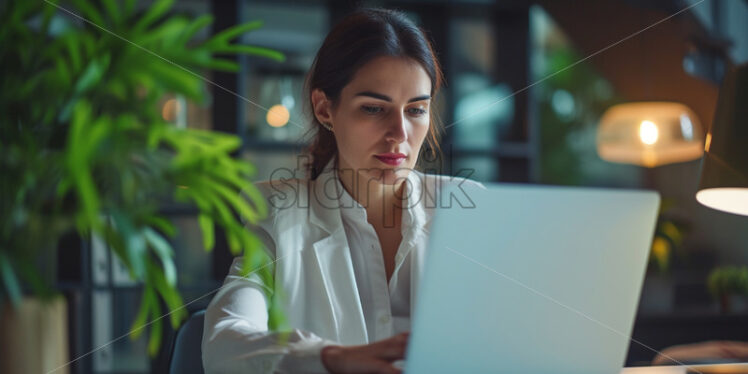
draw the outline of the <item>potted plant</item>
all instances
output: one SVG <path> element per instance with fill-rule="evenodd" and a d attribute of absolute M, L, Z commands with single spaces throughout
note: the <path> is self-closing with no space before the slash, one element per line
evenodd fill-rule
<path fill-rule="evenodd" d="M 76 0 L 69 3 L 12 1 L 0 3 L 0 55 L 0 66 L 3 76 L 0 92 L 0 149 L 2 244 L 0 248 L 0 311 L 6 334 L 20 316 L 17 312 L 29 295 L 42 300 L 60 300 L 54 287 L 54 275 L 41 266 L 66 253 L 56 253 L 60 236 L 73 231 L 85 238 L 95 235 L 104 240 L 136 280 L 142 283 L 143 296 L 132 334 L 140 334 L 144 325 L 150 324 L 149 353 L 156 354 L 160 343 L 163 315 L 168 314 L 175 329 L 186 314 L 176 285 L 177 277 L 169 237 L 177 234 L 175 227 L 158 209 L 165 204 L 174 203 L 195 205 L 205 248 L 210 251 L 214 242 L 214 226 L 222 227 L 233 254 L 243 253 L 245 273 L 253 269 L 270 285 L 272 273 L 259 239 L 242 225 L 242 221 L 256 223 L 267 215 L 263 198 L 250 182 L 255 170 L 252 164 L 230 156 L 241 145 L 237 136 L 203 130 L 176 127 L 162 119 L 157 104 L 165 95 L 180 95 L 196 103 L 206 102 L 206 80 L 200 77 L 205 70 L 238 71 L 238 64 L 215 54 L 251 54 L 281 61 L 285 56 L 275 50 L 233 43 L 234 38 L 261 27 L 260 21 L 237 25 L 198 43 L 195 35 L 213 22 L 208 14 L 195 19 L 170 12 L 173 0 L 157 0 L 141 11 L 134 2 Z M 282 316 L 274 312 L 271 324 Z M 10 360 L 7 351 L 0 361 Z"/>
<path fill-rule="evenodd" d="M 712 296 L 718 300 L 722 312 L 727 313 L 731 312 L 738 298 L 745 298 L 748 294 L 748 267 L 744 266 L 740 267 L 734 266 L 726 266 L 724 267 L 718 267 L 712 270 L 707 279 L 707 286 Z"/>

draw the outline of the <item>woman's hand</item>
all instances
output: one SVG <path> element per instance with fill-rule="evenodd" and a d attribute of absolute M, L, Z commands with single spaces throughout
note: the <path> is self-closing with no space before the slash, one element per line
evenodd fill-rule
<path fill-rule="evenodd" d="M 681 362 L 685 362 L 698 360 L 721 359 L 730 359 L 743 360 L 748 359 L 748 343 L 736 341 L 708 341 L 706 342 L 681 345 L 669 347 L 661 352 L 652 362 L 653 365 L 677 365 Z"/>
<path fill-rule="evenodd" d="M 409 332 L 404 332 L 376 342 L 364 345 L 350 346 L 338 346 L 332 345 L 324 347 L 321 352 L 322 362 L 329 372 L 335 374 L 366 373 L 399 374 L 402 370 L 394 366 L 393 362 L 404 358 Z"/>

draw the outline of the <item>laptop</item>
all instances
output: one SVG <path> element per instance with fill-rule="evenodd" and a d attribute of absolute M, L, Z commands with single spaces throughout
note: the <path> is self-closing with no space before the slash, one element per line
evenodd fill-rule
<path fill-rule="evenodd" d="M 405 373 L 520 373 L 592 374 L 619 373 L 623 367 L 655 228 L 660 199 L 658 192 L 639 190 L 486 183 L 484 187 L 446 186 L 431 225 L 422 277 L 419 285 L 404 366 Z"/>

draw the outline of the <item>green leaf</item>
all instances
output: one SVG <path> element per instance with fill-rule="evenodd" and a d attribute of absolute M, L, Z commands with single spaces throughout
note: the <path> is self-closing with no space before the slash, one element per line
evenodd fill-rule
<path fill-rule="evenodd" d="M 163 329 L 161 318 L 161 308 L 156 298 L 155 294 L 151 294 L 151 309 L 150 307 L 151 315 L 150 334 L 147 348 L 150 356 L 155 357 L 161 344 Z"/>
<path fill-rule="evenodd" d="M 284 54 L 275 50 L 267 48 L 247 45 L 228 45 L 216 47 L 213 51 L 217 53 L 223 53 L 240 54 L 253 55 L 268 58 L 274 60 L 278 62 L 283 62 L 287 59 Z"/>
<path fill-rule="evenodd" d="M 253 30 L 259 29 L 263 25 L 263 21 L 257 20 L 237 25 L 224 30 L 218 33 L 208 40 L 201 46 L 207 47 L 212 49 L 217 47 L 226 46 L 229 42 L 231 40 L 240 35 Z"/>
<path fill-rule="evenodd" d="M 155 215 L 149 215 L 143 218 L 145 223 L 154 227 L 161 231 L 168 236 L 173 237 L 176 233 L 176 229 L 174 225 L 168 220 L 162 217 Z"/>
<path fill-rule="evenodd" d="M 135 3 L 138 1 L 136 0 L 125 0 L 124 8 L 124 12 L 126 16 L 127 16 L 131 15 L 134 9 Z"/>
<path fill-rule="evenodd" d="M 207 69 L 226 72 L 239 72 L 239 64 L 231 60 L 215 58 L 203 63 L 204 62 L 196 62 L 196 65 Z"/>
<path fill-rule="evenodd" d="M 220 197 L 216 194 L 212 193 L 209 191 L 203 191 L 201 190 L 198 192 L 198 189 L 193 187 L 191 192 L 193 193 L 199 193 L 204 200 L 211 204 L 214 209 L 218 212 L 218 216 L 220 219 L 219 223 L 233 222 L 234 220 L 233 216 L 230 209 Z"/>
<path fill-rule="evenodd" d="M 173 0 L 158 0 L 153 4 L 132 28 L 134 34 L 138 34 L 143 32 L 151 25 L 167 12 L 171 8 L 173 4 Z"/>
<path fill-rule="evenodd" d="M 189 26 L 189 21 L 185 18 L 175 16 L 165 21 L 157 27 L 148 31 L 146 34 L 132 41 L 141 46 L 159 45 L 167 42 L 171 45 L 175 47 L 183 45 L 175 43 L 175 40 L 185 28 Z M 175 52 L 180 51 L 175 48 L 167 48 L 159 53 L 159 55 L 163 56 L 173 51 Z"/>
<path fill-rule="evenodd" d="M 262 193 L 259 190 L 256 185 L 251 183 L 241 191 L 248 196 L 254 203 L 256 208 L 259 215 L 259 219 L 261 220 L 266 218 L 268 214 L 268 209 L 266 200 Z"/>
<path fill-rule="evenodd" d="M 66 152 L 67 156 L 66 162 L 68 171 L 72 177 L 73 184 L 77 187 L 76 192 L 81 201 L 82 209 L 80 219 L 86 219 L 78 222 L 79 227 L 87 223 L 93 227 L 97 227 L 97 216 L 99 204 L 99 200 L 98 193 L 94 184 L 89 165 L 87 148 L 90 148 L 89 143 L 97 140 L 98 135 L 91 136 L 87 131 L 90 127 L 86 125 L 90 122 L 91 108 L 87 102 L 81 100 L 75 108 L 71 127 L 69 131 L 67 148 Z"/>
<path fill-rule="evenodd" d="M 176 93 L 180 93 L 193 100 L 201 100 L 203 93 L 203 82 L 196 73 L 154 57 L 143 68 L 148 70 L 152 74 L 158 78 L 155 83 L 160 84 L 163 89 Z"/>
<path fill-rule="evenodd" d="M 15 307 L 18 307 L 20 303 L 22 295 L 21 289 L 19 283 L 9 259 L 1 250 L 0 252 L 0 272 L 5 290 L 10 300 Z"/>
<path fill-rule="evenodd" d="M 242 274 L 244 275 L 249 274 L 250 271 L 254 272 L 262 268 L 268 264 L 269 258 L 261 247 L 260 241 L 253 235 L 249 232 L 240 228 L 238 228 L 236 233 L 242 240 L 244 248 L 244 259 L 242 263 Z"/>
<path fill-rule="evenodd" d="M 172 326 L 176 329 L 180 323 L 187 315 L 183 302 L 176 288 L 167 284 L 163 271 L 150 261 L 149 262 L 149 273 L 151 276 L 151 280 L 167 305 L 169 311 L 166 313 L 170 318 Z"/>
<path fill-rule="evenodd" d="M 184 29 L 179 37 L 176 42 L 180 45 L 184 45 L 190 41 L 195 35 L 198 32 L 209 25 L 213 22 L 213 16 L 205 14 L 201 16 L 196 19 L 186 27 Z"/>
<path fill-rule="evenodd" d="M 115 25 L 120 25 L 122 18 L 122 12 L 119 8 L 117 4 L 114 0 L 102 0 L 102 2 L 106 11 L 106 15 L 112 20 Z"/>
<path fill-rule="evenodd" d="M 147 254 L 146 249 L 146 241 L 142 234 L 136 230 L 129 216 L 114 210 L 111 214 L 115 224 L 116 231 L 121 235 L 125 245 L 126 253 L 126 259 L 130 264 L 136 278 L 140 280 L 145 279 Z"/>
<path fill-rule="evenodd" d="M 248 205 L 246 201 L 240 197 L 240 195 L 235 191 L 233 191 L 222 184 L 214 181 L 206 181 L 206 185 L 221 196 L 230 203 L 233 208 L 237 210 L 240 215 L 247 219 L 250 223 L 257 224 L 261 217 L 256 213 L 252 207 Z"/>
<path fill-rule="evenodd" d="M 230 252 L 234 255 L 239 255 L 241 252 L 241 241 L 237 236 L 236 232 L 230 224 L 229 222 L 225 222 L 224 227 L 226 228 L 225 233 L 226 237 L 229 247 Z"/>
<path fill-rule="evenodd" d="M 165 280 L 169 286 L 175 286 L 177 281 L 177 272 L 172 258 L 174 253 L 174 252 L 170 244 L 159 234 L 148 227 L 147 227 L 142 230 L 144 236 L 156 253 L 161 261 L 163 268 Z"/>
<path fill-rule="evenodd" d="M 65 35 L 61 38 L 67 49 L 70 59 L 73 71 L 75 72 L 79 71 L 82 67 L 82 58 L 78 41 L 78 40 L 73 33 Z"/>
<path fill-rule="evenodd" d="M 76 8 L 80 10 L 81 14 L 79 15 L 85 18 L 101 27 L 105 27 L 106 25 L 103 18 L 94 5 L 85 0 L 72 0 Z"/>
<path fill-rule="evenodd" d="M 46 274 L 39 271 L 45 270 L 39 268 L 34 264 L 27 261 L 21 260 L 16 263 L 18 270 L 20 270 L 21 278 L 24 280 L 26 284 L 30 285 L 34 294 L 43 299 L 51 298 L 55 293 L 51 285 L 49 283 L 53 280 L 49 279 L 45 280 L 42 276 Z"/>
<path fill-rule="evenodd" d="M 104 54 L 99 58 L 91 60 L 79 79 L 76 83 L 74 90 L 75 94 L 80 94 L 88 91 L 99 84 L 102 78 L 105 74 L 109 66 L 110 60 L 110 54 Z"/>
<path fill-rule="evenodd" d="M 67 61 L 61 56 L 56 56 L 55 61 L 55 71 L 56 77 L 60 82 L 60 86 L 67 87 L 72 81 L 72 74 L 71 70 L 68 65 Z"/>
<path fill-rule="evenodd" d="M 250 181 L 243 178 L 237 176 L 232 169 L 233 164 L 229 166 L 223 165 L 219 168 L 209 168 L 207 171 L 210 177 L 218 181 L 224 182 L 230 185 L 234 189 L 238 191 L 245 191 L 250 189 L 252 184 Z"/>
<path fill-rule="evenodd" d="M 149 293 L 153 293 L 153 289 L 146 284 L 144 288 L 142 297 L 141 298 L 141 304 L 135 319 L 132 324 L 130 330 L 130 338 L 133 340 L 137 339 L 142 333 L 146 326 L 148 314 L 150 310 L 151 306 L 150 304 L 153 298 L 149 296 Z"/>
<path fill-rule="evenodd" d="M 280 288 L 276 289 L 270 300 L 268 313 L 269 315 L 268 325 L 272 330 L 277 331 L 285 330 L 289 327 L 282 308 L 282 301 L 285 297 L 284 290 Z M 282 334 L 279 340 L 285 340 Z"/>
<path fill-rule="evenodd" d="M 203 245 L 205 250 L 208 251 L 212 249 L 214 245 L 214 223 L 212 219 L 206 214 L 199 214 L 198 218 L 198 222 L 202 232 L 203 236 Z"/>

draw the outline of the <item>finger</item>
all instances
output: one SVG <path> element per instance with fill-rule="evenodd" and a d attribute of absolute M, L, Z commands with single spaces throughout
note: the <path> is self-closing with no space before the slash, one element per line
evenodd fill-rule
<path fill-rule="evenodd" d="M 748 357 L 748 343 L 744 342 L 732 341 L 725 341 L 721 343 L 721 347 L 723 351 L 727 354 L 729 358 L 733 358 L 742 359 Z"/>
<path fill-rule="evenodd" d="M 402 374 L 402 369 L 396 367 L 390 363 L 389 362 L 379 361 L 383 364 L 381 365 L 380 365 L 377 371 L 378 373 L 387 374 Z"/>
<path fill-rule="evenodd" d="M 390 361 L 404 358 L 405 350 L 407 345 L 405 340 L 390 339 L 392 340 L 383 341 L 378 345 L 375 351 L 375 355 L 380 358 Z"/>
<path fill-rule="evenodd" d="M 405 333 L 401 333 L 395 336 L 397 342 L 407 342 L 409 338 L 409 332 L 403 332 Z"/>

